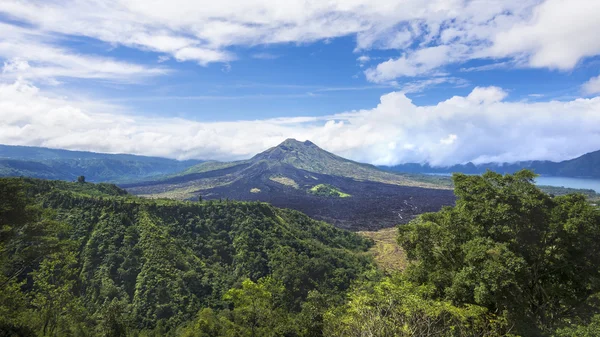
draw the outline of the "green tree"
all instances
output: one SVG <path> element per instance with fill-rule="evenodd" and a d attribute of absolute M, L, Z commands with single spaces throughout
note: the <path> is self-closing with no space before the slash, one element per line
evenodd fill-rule
<path fill-rule="evenodd" d="M 99 328 L 100 335 L 106 337 L 123 337 L 127 336 L 127 328 L 126 319 L 124 318 L 126 309 L 126 304 L 120 301 L 117 298 L 113 298 L 112 301 L 107 301 L 101 310 L 101 314 Z"/>
<path fill-rule="evenodd" d="M 32 203 L 25 193 L 26 183 L 21 179 L 2 179 L 0 183 L 0 330 L 11 331 L 15 334 L 26 335 L 33 332 L 29 309 L 30 299 L 22 290 L 31 288 L 27 273 L 37 266 L 47 256 L 62 249 L 63 243 L 58 236 L 65 234 L 66 226 L 50 219 L 52 212 L 45 211 Z"/>
<path fill-rule="evenodd" d="M 112 184 L 84 184 L 31 179 L 0 178 L 0 333 L 47 336 L 174 336 L 178 333 L 188 336 L 322 336 L 323 314 L 330 305 L 343 303 L 344 292 L 363 270 L 372 268 L 372 260 L 364 252 L 371 242 L 360 236 L 311 219 L 299 212 L 275 208 L 265 203 L 231 201 L 227 203 L 210 202 L 200 203 L 142 199 L 127 194 Z M 253 280 L 240 283 L 246 276 Z"/>
<path fill-rule="evenodd" d="M 31 304 L 39 315 L 40 325 L 39 329 L 42 336 L 56 336 L 58 331 L 64 332 L 69 331 L 73 322 L 77 320 L 82 313 L 83 309 L 78 298 L 74 294 L 76 283 L 75 278 L 77 274 L 76 266 L 77 262 L 75 254 L 71 252 L 60 252 L 52 254 L 41 263 L 39 269 L 33 272 L 34 289 Z"/>
<path fill-rule="evenodd" d="M 283 286 L 269 277 L 260 280 L 256 283 L 248 279 L 244 280 L 240 288 L 234 288 L 228 291 L 224 296 L 225 300 L 230 301 L 233 306 L 232 315 L 235 328 L 241 336 L 257 337 L 284 336 L 286 332 L 293 328 L 289 323 L 291 322 L 286 311 L 282 307 L 282 303 L 280 298 L 278 298 L 283 291 Z"/>
<path fill-rule="evenodd" d="M 600 336 L 600 315 L 595 315 L 591 320 L 590 324 L 574 325 L 559 329 L 553 336 L 556 337 L 595 337 Z"/>
<path fill-rule="evenodd" d="M 572 317 L 594 312 L 585 304 L 589 297 L 600 290 L 600 213 L 581 195 L 569 195 L 552 198 L 538 189 L 533 182 L 535 176 L 532 172 L 524 170 L 511 175 L 504 175 L 488 172 L 481 176 L 453 175 L 457 198 L 456 207 L 448 207 L 436 213 L 424 214 L 408 225 L 399 227 L 399 242 L 413 262 L 408 271 L 409 278 L 414 282 L 431 284 L 435 287 L 437 296 L 455 303 L 481 305 L 496 313 L 507 312 L 510 321 L 520 333 L 528 335 L 546 334 Z"/>
<path fill-rule="evenodd" d="M 85 183 L 85 177 L 83 176 L 78 176 L 77 181 L 79 183 Z"/>
<path fill-rule="evenodd" d="M 503 318 L 488 313 L 487 309 L 476 305 L 468 305 L 461 307 L 454 306 L 450 301 L 444 300 L 440 301 L 433 298 L 434 290 L 431 286 L 422 285 L 418 286 L 403 279 L 401 275 L 395 275 L 376 282 L 361 282 L 350 292 L 348 301 L 346 305 L 332 309 L 325 314 L 324 336 L 356 337 L 369 336 L 392 337 L 411 337 L 442 336 L 446 337 L 465 336 L 504 336 L 508 329 Z"/>

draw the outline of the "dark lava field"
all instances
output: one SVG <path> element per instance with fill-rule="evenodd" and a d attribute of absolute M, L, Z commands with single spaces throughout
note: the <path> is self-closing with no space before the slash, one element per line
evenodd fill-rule
<path fill-rule="evenodd" d="M 294 209 L 302 212 L 317 220 L 322 220 L 333 224 L 338 227 L 351 230 L 375 230 L 408 222 L 417 215 L 426 212 L 438 211 L 442 206 L 454 205 L 455 197 L 451 190 L 432 189 L 402 186 L 366 181 L 359 182 L 352 179 L 346 178 L 318 175 L 313 173 L 310 175 L 318 177 L 320 183 L 329 184 L 352 196 L 345 198 L 319 196 L 307 193 L 305 189 L 283 186 L 277 182 L 266 179 L 262 180 L 258 183 L 235 182 L 229 186 L 219 187 L 204 191 L 206 197 L 210 199 L 227 198 L 238 200 L 247 200 L 268 202 L 277 207 Z M 258 188 L 262 191 L 258 193 L 250 192 L 251 188 Z"/>
<path fill-rule="evenodd" d="M 286 164 L 273 165 L 261 164 L 246 168 L 242 177 L 225 185 L 196 191 L 191 199 L 196 200 L 201 195 L 204 200 L 224 199 L 267 202 L 277 207 L 294 209 L 302 212 L 317 220 L 323 220 L 341 228 L 352 230 L 375 230 L 408 222 L 418 214 L 436 211 L 443 206 L 454 204 L 455 196 L 451 190 L 403 186 L 367 181 L 358 181 L 354 179 L 305 171 Z M 234 169 L 228 168 L 176 178 L 171 181 L 140 184 L 136 187 L 128 186 L 131 193 L 140 194 L 154 193 L 163 190 L 164 184 L 172 183 L 193 185 L 195 181 L 225 175 Z M 344 198 L 319 196 L 309 193 L 309 189 L 318 184 L 328 184 L 352 196 Z M 285 184 L 272 180 L 273 177 L 285 177 L 296 184 Z"/>

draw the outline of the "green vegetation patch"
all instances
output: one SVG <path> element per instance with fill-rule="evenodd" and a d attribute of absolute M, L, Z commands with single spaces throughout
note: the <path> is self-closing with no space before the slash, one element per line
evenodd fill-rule
<path fill-rule="evenodd" d="M 313 187 L 309 190 L 309 194 L 310 193 L 321 196 L 336 197 L 344 198 L 347 197 L 351 197 L 351 195 L 343 192 L 333 186 L 326 184 L 320 184 Z"/>

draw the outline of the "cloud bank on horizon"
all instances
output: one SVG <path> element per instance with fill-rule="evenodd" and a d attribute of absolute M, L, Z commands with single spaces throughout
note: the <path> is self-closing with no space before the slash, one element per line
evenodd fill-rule
<path fill-rule="evenodd" d="M 598 149 L 600 142 L 600 97 L 563 102 L 557 101 L 533 103 L 519 102 L 505 102 L 506 92 L 498 87 L 477 87 L 466 97 L 456 96 L 432 106 L 417 106 L 402 92 L 393 92 L 382 96 L 380 104 L 373 108 L 319 117 L 305 117 L 205 123 L 176 118 L 152 118 L 112 112 L 116 107 L 95 104 L 91 102 L 74 102 L 58 97 L 49 97 L 32 85 L 17 82 L 0 86 L 0 143 L 50 147 L 116 153 L 131 153 L 184 159 L 195 158 L 226 160 L 247 158 L 288 138 L 312 141 L 330 151 L 358 161 L 387 165 L 409 162 L 428 162 L 434 165 L 446 165 L 467 162 L 509 162 L 534 159 L 560 160 Z"/>
<path fill-rule="evenodd" d="M 539 159 L 562 160 L 600 149 L 600 86 L 600 71 L 578 84 L 578 96 L 557 100 L 510 100 L 511 87 L 472 84 L 469 93 L 439 100 L 436 104 L 417 104 L 406 95 L 440 84 L 471 85 L 449 69 L 467 64 L 460 72 L 483 72 L 495 69 L 546 69 L 550 72 L 568 73 L 599 56 L 600 0 L 501 0 L 479 1 L 455 0 L 343 0 L 315 1 L 231 0 L 219 2 L 175 0 L 169 2 L 132 0 L 88 1 L 62 0 L 42 1 L 0 1 L 0 59 L 4 62 L 0 78 L 0 143 L 108 152 L 122 152 L 178 158 L 229 159 L 246 158 L 287 138 L 309 139 L 328 150 L 358 161 L 387 165 L 409 162 L 428 162 L 434 165 L 492 161 L 505 162 Z M 107 103 L 94 97 L 92 88 L 83 98 L 66 98 L 60 88 L 63 81 L 107 83 L 128 88 L 151 79 L 177 76 L 179 64 L 197 64 L 200 73 L 210 65 L 221 64 L 225 73 L 248 52 L 258 62 L 285 59 L 281 55 L 262 50 L 267 46 L 321 43 L 352 36 L 356 65 L 367 84 L 396 86 L 397 90 L 382 95 L 376 107 L 305 117 L 263 118 L 256 116 L 236 121 L 209 122 L 165 116 L 153 117 L 134 107 Z M 141 52 L 156 61 L 96 52 L 86 46 L 97 44 Z M 388 58 L 373 55 L 394 51 Z M 484 65 L 472 66 L 472 61 L 485 61 Z"/>

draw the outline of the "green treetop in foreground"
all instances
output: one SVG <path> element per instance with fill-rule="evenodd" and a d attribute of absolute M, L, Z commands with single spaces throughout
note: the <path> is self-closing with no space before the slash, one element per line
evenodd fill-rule
<path fill-rule="evenodd" d="M 437 213 L 424 214 L 407 226 L 400 227 L 399 243 L 413 262 L 406 272 L 407 279 L 415 283 L 433 286 L 435 297 L 461 305 L 476 305 L 505 318 L 514 332 L 526 336 L 551 335 L 554 328 L 587 321 L 598 309 L 594 296 L 600 291 L 600 213 L 580 195 L 569 195 L 553 198 L 539 190 L 533 183 L 534 174 L 529 171 L 521 171 L 512 175 L 503 176 L 490 171 L 482 176 L 453 175 L 457 198 L 456 207 L 448 207 Z"/>

